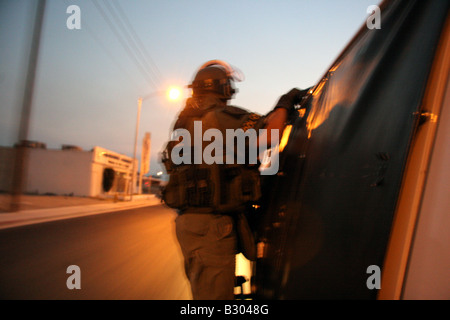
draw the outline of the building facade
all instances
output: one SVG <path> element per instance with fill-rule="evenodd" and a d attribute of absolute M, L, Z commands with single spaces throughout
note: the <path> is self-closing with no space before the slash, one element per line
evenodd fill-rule
<path fill-rule="evenodd" d="M 32 194 L 47 194 L 98 197 L 105 197 L 124 196 L 129 194 L 133 169 L 133 158 L 99 147 L 95 147 L 89 151 L 85 151 L 78 147 L 72 146 L 64 146 L 60 149 L 48 149 L 42 144 L 32 144 L 25 148 L 25 159 L 23 193 Z M 0 191 L 8 193 L 12 190 L 15 160 L 15 148 L 5 147 L 0 147 Z"/>

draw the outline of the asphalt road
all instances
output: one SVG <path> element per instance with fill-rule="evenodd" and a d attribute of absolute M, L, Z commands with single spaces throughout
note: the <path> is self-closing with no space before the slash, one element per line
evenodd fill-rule
<path fill-rule="evenodd" d="M 144 208 L 122 211 L 0 230 L 0 299 L 55 300 L 89 299 L 126 300 L 170 300 L 191 299 L 189 285 L 184 275 L 182 255 L 177 243 L 174 231 L 174 221 L 176 214 L 165 207 L 159 205 Z M 79 271 L 67 270 L 72 265 L 79 266 Z M 72 286 L 79 284 L 80 288 L 69 289 L 67 282 Z"/>

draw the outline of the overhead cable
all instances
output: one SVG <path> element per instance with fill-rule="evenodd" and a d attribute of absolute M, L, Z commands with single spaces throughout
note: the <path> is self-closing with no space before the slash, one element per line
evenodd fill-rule
<path fill-rule="evenodd" d="M 162 82 L 164 77 L 163 76 L 155 62 L 153 60 L 150 54 L 147 50 L 145 46 L 129 21 L 129 20 L 123 10 L 118 1 L 112 1 L 112 2 L 125 24 L 128 28 L 136 44 L 139 48 L 142 56 L 149 62 L 149 67 L 153 72 L 157 79 L 157 80 Z"/>
<path fill-rule="evenodd" d="M 151 75 L 145 67 L 145 66 L 136 56 L 136 52 L 133 51 L 126 42 L 127 42 L 117 29 L 115 25 L 96 0 L 92 1 L 100 13 L 105 21 L 108 25 L 115 36 L 117 38 L 127 54 L 134 63 L 145 79 L 156 88 L 158 88 L 157 82 L 153 79 Z"/>

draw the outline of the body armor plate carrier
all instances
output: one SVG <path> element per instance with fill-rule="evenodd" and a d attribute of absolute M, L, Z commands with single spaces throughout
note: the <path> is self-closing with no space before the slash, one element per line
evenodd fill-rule
<path fill-rule="evenodd" d="M 233 211 L 260 200 L 260 174 L 258 168 L 259 164 L 248 164 L 227 163 L 224 156 L 223 164 L 207 164 L 203 161 L 199 164 L 194 164 L 193 157 L 194 151 L 194 121 L 201 121 L 202 127 L 202 152 L 207 144 L 203 139 L 203 135 L 205 131 L 212 128 L 220 130 L 223 138 L 223 152 L 226 148 L 225 143 L 226 129 L 239 129 L 246 130 L 253 127 L 257 133 L 262 126 L 264 119 L 258 115 L 236 107 L 215 103 L 204 109 L 191 106 L 195 101 L 191 98 L 177 120 L 174 129 L 182 128 L 188 130 L 191 136 L 191 159 L 190 164 L 183 164 L 175 165 L 171 158 L 172 150 L 180 141 L 169 141 L 162 155 L 162 161 L 170 177 L 167 185 L 163 191 L 163 200 L 168 206 L 184 212 L 224 213 Z M 234 155 L 244 150 L 237 150 L 235 145 Z"/>

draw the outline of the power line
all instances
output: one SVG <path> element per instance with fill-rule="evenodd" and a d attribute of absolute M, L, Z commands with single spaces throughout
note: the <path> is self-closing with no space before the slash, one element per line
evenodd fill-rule
<path fill-rule="evenodd" d="M 95 42 L 102 48 L 104 52 L 111 60 L 114 65 L 136 86 L 137 86 L 137 84 L 134 77 L 130 76 L 130 75 L 126 70 L 117 60 L 111 53 L 108 49 L 104 42 L 94 31 L 89 24 L 84 19 L 83 24 L 83 26 L 89 33 L 93 38 L 94 42 Z M 68 7 L 70 5 L 69 0 L 64 0 L 64 1 Z"/>
<path fill-rule="evenodd" d="M 124 11 L 120 5 L 117 1 L 112 1 L 113 4 L 127 26 L 131 33 L 136 43 L 140 49 L 142 54 L 145 60 L 147 58 L 150 63 L 150 67 L 159 81 L 162 81 L 164 77 L 163 77 L 161 72 L 149 53 L 146 49 L 145 45 L 142 42 L 138 35 L 135 31 L 128 19 Z"/>
<path fill-rule="evenodd" d="M 110 28 L 113 33 L 119 41 L 127 54 L 135 64 L 138 69 L 146 80 L 150 83 L 157 88 L 157 84 L 136 56 L 134 52 L 129 47 L 126 42 L 108 16 L 97 2 L 98 1 L 92 1 Z"/>
<path fill-rule="evenodd" d="M 135 55 L 140 57 L 140 61 L 149 73 L 153 73 L 156 77 L 157 76 L 152 69 L 148 63 L 147 63 L 145 54 L 142 51 L 138 43 L 141 43 L 140 40 L 135 40 L 139 38 L 138 37 L 134 30 L 128 22 L 127 26 L 122 22 L 120 17 L 116 13 L 110 4 L 110 1 L 104 1 L 103 2 L 106 7 L 116 23 L 118 23 L 120 28 L 125 36 L 125 38 L 133 50 Z M 128 20 L 122 10 L 122 20 L 123 18 L 124 15 L 127 22 Z M 129 32 L 128 27 L 133 31 Z M 160 79 L 156 79 L 157 82 Z"/>

